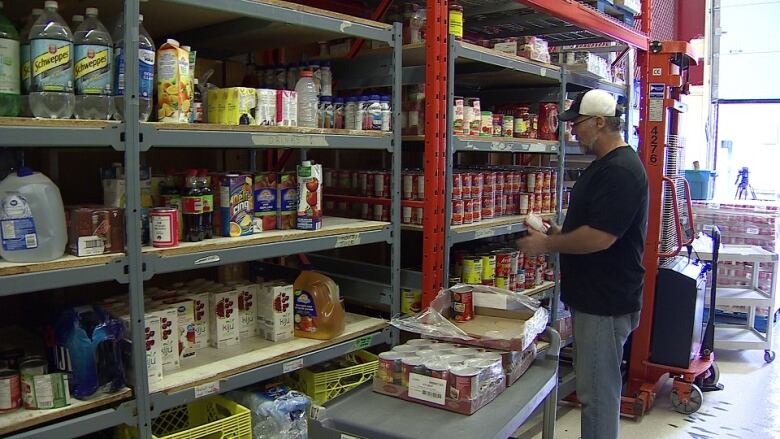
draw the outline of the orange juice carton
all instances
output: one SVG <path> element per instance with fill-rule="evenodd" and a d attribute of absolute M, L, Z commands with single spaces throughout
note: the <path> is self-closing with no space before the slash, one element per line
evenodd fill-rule
<path fill-rule="evenodd" d="M 252 115 L 257 103 L 256 90 L 252 88 L 240 87 L 227 88 L 225 107 L 225 124 L 232 125 L 240 125 L 242 117 L 246 115 L 249 124 L 254 124 L 254 119 Z"/>
<path fill-rule="evenodd" d="M 254 233 L 270 230 L 275 230 L 277 227 L 277 214 L 276 210 L 277 198 L 277 185 L 278 173 L 272 172 L 265 172 L 255 175 L 254 182 Z"/>
<path fill-rule="evenodd" d="M 322 165 L 314 163 L 310 161 L 303 161 L 297 168 L 298 193 L 297 224 L 296 228 L 302 230 L 319 230 L 322 226 Z"/>
<path fill-rule="evenodd" d="M 224 348 L 229 346 L 238 345 L 240 338 L 240 331 L 238 319 L 238 293 L 235 288 L 227 287 L 222 287 L 210 293 L 210 302 L 211 316 L 210 318 L 211 346 L 215 348 Z"/>
<path fill-rule="evenodd" d="M 257 308 L 259 292 L 259 285 L 252 283 L 241 283 L 235 287 L 238 293 L 238 300 L 237 300 L 239 320 L 239 329 L 241 337 L 253 336 L 257 334 Z"/>
<path fill-rule="evenodd" d="M 189 52 L 181 47 L 178 41 L 169 38 L 157 51 L 157 71 L 158 101 L 157 110 L 159 122 L 180 123 L 188 123 L 191 100 L 191 91 L 190 56 Z"/>
<path fill-rule="evenodd" d="M 258 335 L 262 335 L 266 339 L 270 341 L 277 342 L 291 339 L 294 337 L 293 314 L 293 286 L 283 281 L 272 281 L 261 284 L 258 300 Z"/>
<path fill-rule="evenodd" d="M 178 346 L 179 344 L 178 313 L 175 306 L 167 305 L 158 303 L 151 306 L 149 314 L 160 318 L 160 346 L 163 371 L 166 372 L 180 368 L 180 358 Z"/>
<path fill-rule="evenodd" d="M 253 198 L 253 180 L 251 175 L 239 174 L 226 174 L 221 178 L 220 193 L 221 220 L 222 226 L 222 236 L 229 237 L 236 237 L 250 235 L 253 233 L 253 219 L 254 215 Z"/>
<path fill-rule="evenodd" d="M 144 327 L 147 375 L 149 384 L 161 382 L 163 378 L 162 341 L 161 337 L 162 333 L 160 316 L 147 312 L 144 316 Z M 126 313 L 118 318 L 123 322 L 125 329 L 125 333 L 129 335 L 131 330 L 132 320 L 130 314 Z M 131 369 L 127 371 L 130 377 L 134 376 L 134 371 Z"/>
<path fill-rule="evenodd" d="M 276 90 L 276 125 L 281 126 L 288 126 L 297 127 L 297 92 L 288 90 Z"/>
<path fill-rule="evenodd" d="M 206 286 L 195 289 L 196 292 L 190 293 L 185 296 L 193 301 L 194 311 L 194 320 L 195 342 L 193 345 L 193 350 L 199 350 L 209 346 L 210 338 L 210 323 L 209 319 L 211 314 L 209 295 L 209 289 L 214 289 Z"/>
<path fill-rule="evenodd" d="M 277 205 L 277 228 L 281 230 L 287 230 L 296 228 L 297 213 L 299 200 L 299 193 L 297 179 L 297 174 L 294 172 L 288 172 L 286 173 L 281 173 L 278 180 L 276 201 Z"/>
<path fill-rule="evenodd" d="M 171 299 L 163 300 L 162 304 L 175 306 L 177 313 L 177 319 L 179 343 L 178 348 L 181 359 L 195 357 L 196 334 L 195 327 L 195 315 L 194 300 L 183 297 L 176 297 Z"/>

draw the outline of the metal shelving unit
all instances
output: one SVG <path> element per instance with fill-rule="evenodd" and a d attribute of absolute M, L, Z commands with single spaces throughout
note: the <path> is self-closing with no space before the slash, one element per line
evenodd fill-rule
<path fill-rule="evenodd" d="M 204 10 L 203 16 L 218 21 L 236 17 L 309 29 L 332 38 L 350 36 L 383 41 L 391 46 L 389 75 L 392 88 L 393 124 L 391 133 L 360 133 L 343 130 L 294 129 L 211 125 L 175 125 L 140 122 L 136 116 L 120 122 L 0 118 L 0 146 L 25 147 L 103 147 L 123 151 L 127 191 L 126 224 L 140 224 L 140 153 L 151 148 L 282 148 L 311 149 L 373 150 L 391 152 L 391 219 L 390 223 L 326 217 L 321 231 L 274 231 L 237 239 L 219 238 L 168 249 L 142 248 L 140 233 L 128 233 L 126 254 L 79 258 L 69 256 L 44 264 L 13 264 L 0 262 L 0 296 L 113 280 L 128 285 L 132 320 L 133 367 L 137 378 L 126 391 L 85 402 L 77 402 L 65 409 L 35 412 L 20 411 L 24 422 L 0 413 L 0 432 L 15 439 L 42 438 L 68 439 L 123 424 L 135 425 L 141 439 L 151 438 L 151 422 L 161 411 L 211 394 L 229 391 L 371 346 L 394 342 L 399 335 L 381 319 L 349 314 L 345 334 L 330 341 L 298 339 L 276 344 L 257 339 L 228 350 L 205 349 L 202 358 L 212 358 L 208 365 L 186 364 L 150 390 L 146 377 L 143 325 L 144 281 L 158 274 L 373 243 L 389 243 L 390 264 L 386 278 L 391 292 L 385 300 L 394 315 L 400 311 L 400 240 L 400 191 L 401 165 L 400 146 L 401 94 L 401 25 L 390 25 L 277 0 L 236 1 L 166 0 L 144 6 L 148 9 L 167 8 L 177 5 Z M 131 42 L 138 41 L 139 0 L 124 0 L 123 15 L 129 17 L 124 28 L 126 63 L 126 89 L 138 89 L 138 52 Z M 126 96 L 124 115 L 138 115 L 138 96 L 132 92 Z"/>

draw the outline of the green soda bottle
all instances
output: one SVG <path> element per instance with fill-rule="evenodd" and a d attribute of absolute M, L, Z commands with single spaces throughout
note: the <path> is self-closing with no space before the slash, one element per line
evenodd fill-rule
<path fill-rule="evenodd" d="M 16 29 L 3 12 L 3 4 L 0 0 L 0 116 L 9 117 L 15 117 L 19 115 L 21 102 L 20 97 L 20 84 L 19 35 Z"/>

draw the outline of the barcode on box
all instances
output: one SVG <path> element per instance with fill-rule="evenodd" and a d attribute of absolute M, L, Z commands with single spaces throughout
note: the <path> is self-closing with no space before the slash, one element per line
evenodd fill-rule
<path fill-rule="evenodd" d="M 102 238 L 95 236 L 82 236 L 78 238 L 78 251 L 77 256 L 85 256 L 100 255 L 105 252 L 105 242 Z"/>
<path fill-rule="evenodd" d="M 418 399 L 440 405 L 444 405 L 447 380 L 435 378 L 413 373 L 409 374 L 409 383 L 408 394 L 410 398 Z"/>
<path fill-rule="evenodd" d="M 438 399 L 442 398 L 443 395 L 441 393 L 423 390 L 422 393 L 423 395 L 428 396 L 432 398 Z"/>

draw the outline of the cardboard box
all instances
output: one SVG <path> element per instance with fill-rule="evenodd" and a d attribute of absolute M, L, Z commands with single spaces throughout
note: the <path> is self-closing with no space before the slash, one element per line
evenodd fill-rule
<path fill-rule="evenodd" d="M 387 383 L 381 381 L 375 378 L 373 381 L 373 391 L 386 395 L 400 398 L 404 400 L 421 404 L 432 407 L 439 408 L 467 415 L 471 415 L 492 401 L 506 389 L 506 383 L 503 379 L 497 384 L 473 400 L 459 400 L 450 398 L 448 394 L 445 398 L 445 404 L 443 405 L 410 397 L 408 393 L 408 388 L 400 385 Z"/>
<path fill-rule="evenodd" d="M 144 317 L 144 327 L 146 351 L 146 363 L 147 375 L 149 384 L 156 383 L 162 381 L 163 377 L 162 342 L 161 335 L 162 335 L 161 322 L 159 315 L 152 313 L 147 313 Z M 132 319 L 128 313 L 118 317 L 124 324 L 127 339 L 130 339 Z M 134 373 L 132 366 L 132 360 L 127 364 L 128 368 L 128 376 L 131 382 L 133 381 Z"/>
<path fill-rule="evenodd" d="M 275 172 L 266 172 L 255 175 L 254 182 L 254 233 L 265 231 L 277 229 L 277 190 L 279 174 Z"/>
<path fill-rule="evenodd" d="M 211 346 L 217 348 L 224 348 L 230 346 L 237 345 L 240 340 L 240 334 L 238 318 L 238 292 L 234 289 L 225 287 L 220 290 L 215 292 L 211 292 L 209 297 L 211 314 L 210 318 Z"/>
<path fill-rule="evenodd" d="M 296 127 L 298 122 L 297 119 L 297 94 L 295 91 L 285 90 L 276 90 L 276 126 L 285 126 Z"/>
<path fill-rule="evenodd" d="M 476 307 L 474 320 L 456 323 L 458 327 L 470 336 L 475 338 L 475 340 L 448 339 L 442 336 L 438 338 L 456 343 L 494 349 L 510 351 L 524 351 L 544 329 L 547 323 L 548 313 L 544 308 L 540 307 L 535 312 L 525 311 L 510 311 Z M 500 339 L 485 337 L 492 333 L 497 331 L 504 334 L 515 334 L 511 339 Z"/>
<path fill-rule="evenodd" d="M 282 282 L 268 282 L 261 285 L 258 300 L 258 335 L 262 335 L 267 340 L 276 342 L 293 339 L 294 335 L 293 314 L 293 285 Z"/>
<path fill-rule="evenodd" d="M 68 251 L 75 256 L 88 256 L 115 253 L 120 253 L 124 251 L 124 210 L 119 208 L 96 206 L 77 206 L 67 209 L 68 237 Z"/>
<path fill-rule="evenodd" d="M 160 334 L 160 341 L 163 371 L 167 372 L 178 369 L 180 366 L 179 344 L 178 313 L 176 307 L 168 305 L 159 304 L 152 308 L 148 314 L 158 317 L 160 320 L 161 329 Z"/>
<path fill-rule="evenodd" d="M 257 89 L 256 94 L 257 102 L 255 114 L 255 124 L 263 126 L 276 126 L 276 104 L 277 100 L 276 96 L 277 94 L 275 89 Z"/>
<path fill-rule="evenodd" d="M 195 326 L 195 306 L 193 300 L 185 297 L 177 297 L 169 299 L 163 300 L 161 304 L 174 306 L 177 312 L 177 319 L 179 343 L 178 348 L 181 359 L 190 358 L 195 356 L 196 333 Z"/>
<path fill-rule="evenodd" d="M 502 353 L 502 362 L 506 375 L 506 380 L 507 386 L 510 386 L 516 382 L 531 366 L 537 355 L 536 344 L 531 342 L 531 345 L 522 352 L 512 351 Z"/>
<path fill-rule="evenodd" d="M 240 87 L 232 87 L 227 89 L 224 96 L 225 100 L 225 106 L 224 123 L 230 125 L 240 125 L 241 118 L 245 115 L 249 121 L 249 124 L 254 125 L 254 119 L 252 115 L 257 103 L 256 90 L 252 88 Z"/>
<path fill-rule="evenodd" d="M 199 350 L 210 346 L 210 321 L 211 311 L 209 295 L 208 291 L 190 293 L 185 296 L 192 300 L 194 305 L 194 319 L 195 341 L 193 345 L 193 350 Z"/>
<path fill-rule="evenodd" d="M 238 295 L 237 303 L 238 307 L 239 323 L 240 338 L 257 335 L 258 331 L 257 326 L 257 317 L 260 285 L 252 283 L 238 284 L 236 288 Z"/>
<path fill-rule="evenodd" d="M 190 55 L 188 51 L 181 48 L 178 41 L 169 38 L 157 51 L 157 64 L 156 68 L 157 76 L 158 101 L 157 110 L 159 122 L 178 123 L 188 123 L 190 110 L 191 98 L 190 92 L 192 89 L 190 69 Z"/>

